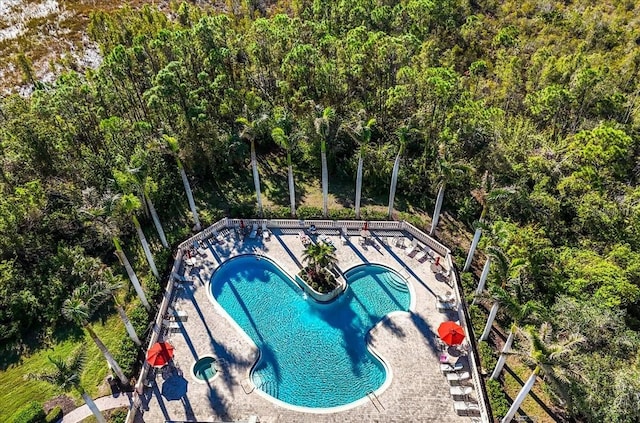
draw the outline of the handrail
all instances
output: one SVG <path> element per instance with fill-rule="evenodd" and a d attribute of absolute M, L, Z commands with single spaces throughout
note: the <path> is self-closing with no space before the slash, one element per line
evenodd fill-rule
<path fill-rule="evenodd" d="M 363 229 L 365 224 L 369 230 L 387 230 L 406 231 L 444 257 L 445 262 L 449 270 L 449 285 L 455 289 L 459 301 L 463 306 L 459 308 L 460 323 L 468 328 L 471 346 L 470 365 L 474 383 L 478 396 L 482 422 L 487 423 L 493 420 L 491 410 L 488 404 L 486 388 L 479 372 L 479 360 L 476 341 L 473 335 L 473 329 L 468 323 L 470 319 L 466 308 L 462 300 L 463 296 L 458 270 L 454 265 L 448 248 L 406 221 L 381 221 L 313 219 L 309 220 L 285 219 L 245 219 L 223 218 L 199 233 L 189 238 L 178 245 L 175 258 L 165 290 L 164 296 L 150 334 L 148 348 L 152 346 L 160 337 L 162 329 L 162 320 L 171 302 L 174 288 L 174 279 L 173 274 L 178 272 L 182 263 L 183 254 L 192 247 L 194 241 L 202 241 L 225 229 L 232 229 L 243 221 L 244 225 L 249 227 L 256 223 L 260 228 L 264 223 L 268 228 L 305 229 L 313 225 L 320 229 L 337 229 L 358 230 Z M 145 362 L 142 368 L 137 382 L 135 386 L 133 404 L 126 418 L 126 423 L 132 423 L 142 404 L 140 397 L 143 393 L 145 380 L 150 370 L 149 364 Z M 369 391 L 367 395 L 379 412 L 380 410 L 373 397 L 384 410 L 385 408 L 373 391 Z"/>

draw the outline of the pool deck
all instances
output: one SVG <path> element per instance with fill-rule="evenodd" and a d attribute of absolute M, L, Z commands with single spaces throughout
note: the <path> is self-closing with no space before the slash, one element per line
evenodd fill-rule
<path fill-rule="evenodd" d="M 370 343 L 392 369 L 393 377 L 389 387 L 374 398 L 348 410 L 324 414 L 293 411 L 273 402 L 253 387 L 249 379 L 250 370 L 258 357 L 258 350 L 219 309 L 213 305 L 207 294 L 207 283 L 211 274 L 220 263 L 238 254 L 257 253 L 270 257 L 292 276 L 299 272 L 304 248 L 296 230 L 274 229 L 270 240 L 244 238 L 241 242 L 228 237 L 225 243 L 210 246 L 203 264 L 187 271 L 180 269 L 191 281 L 177 284 L 172 308 L 186 313 L 187 319 L 165 336 L 175 347 L 174 361 L 178 370 L 172 374 L 159 372 L 142 397 L 145 422 L 180 421 L 249 421 L 253 415 L 261 422 L 469 422 L 473 419 L 456 415 L 447 379 L 440 370 L 437 328 L 444 320 L 457 320 L 456 312 L 445 314 L 436 310 L 436 294 L 443 295 L 452 289 L 445 282 L 439 281 L 431 270 L 429 260 L 422 263 L 406 255 L 404 249 L 383 243 L 389 231 L 371 231 L 374 245 L 360 245 L 356 236 L 350 237 L 348 245 L 342 245 L 337 231 L 318 231 L 329 235 L 337 249 L 338 265 L 342 272 L 362 263 L 377 263 L 392 267 L 409 280 L 416 298 L 414 311 L 394 314 L 370 331 Z M 196 383 L 190 373 L 196 359 L 210 354 L 220 361 L 218 376 L 207 383 Z M 476 402 L 475 390 L 469 397 L 470 402 Z M 465 386 L 474 386 L 468 380 Z"/>

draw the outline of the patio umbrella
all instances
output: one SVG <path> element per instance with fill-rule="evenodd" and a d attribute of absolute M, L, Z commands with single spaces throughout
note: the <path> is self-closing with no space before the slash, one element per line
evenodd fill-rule
<path fill-rule="evenodd" d="M 448 345 L 452 346 L 461 344 L 465 337 L 465 333 L 463 328 L 459 325 L 452 321 L 446 321 L 441 324 L 438 329 L 438 334 L 442 341 Z"/>
<path fill-rule="evenodd" d="M 166 342 L 158 342 L 153 345 L 147 352 L 146 359 L 149 364 L 154 367 L 162 367 L 169 363 L 169 361 L 173 358 L 174 352 L 174 347 L 170 343 L 165 341 Z"/>
<path fill-rule="evenodd" d="M 368 229 L 368 221 L 366 221 L 365 220 L 364 225 L 362 229 L 363 231 L 367 231 Z"/>

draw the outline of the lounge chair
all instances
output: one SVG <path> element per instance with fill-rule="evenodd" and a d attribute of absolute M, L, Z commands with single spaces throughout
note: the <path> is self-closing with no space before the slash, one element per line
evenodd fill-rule
<path fill-rule="evenodd" d="M 478 404 L 474 403 L 471 403 L 463 401 L 454 401 L 454 409 L 457 415 L 462 416 L 477 415 L 480 411 Z"/>
<path fill-rule="evenodd" d="M 418 250 L 418 241 L 417 239 L 413 239 L 413 240 L 410 247 L 405 251 L 405 254 L 409 256 Z"/>
<path fill-rule="evenodd" d="M 311 244 L 311 240 L 308 235 L 303 232 L 304 231 L 299 231 L 299 237 L 302 243 L 305 247 Z"/>
<path fill-rule="evenodd" d="M 456 303 L 448 302 L 437 301 L 436 306 L 437 311 L 441 312 L 445 312 L 450 310 L 454 310 L 458 309 Z"/>
<path fill-rule="evenodd" d="M 456 373 L 449 373 L 446 375 L 448 380 L 452 385 L 469 379 L 471 377 L 470 376 L 469 372 L 465 371 L 464 372 Z"/>
<path fill-rule="evenodd" d="M 212 233 L 213 237 L 215 237 L 216 242 L 221 244 L 225 242 L 225 237 L 217 232 L 215 229 Z"/>
<path fill-rule="evenodd" d="M 463 397 L 463 399 L 466 399 L 468 395 L 472 394 L 473 388 L 470 386 L 452 386 L 454 387 L 450 387 L 450 393 L 454 398 L 457 397 Z"/>
<path fill-rule="evenodd" d="M 359 244 L 363 246 L 366 245 L 367 239 L 364 237 L 360 236 L 359 239 Z"/>
<path fill-rule="evenodd" d="M 429 246 L 425 245 L 420 245 L 420 249 L 421 249 L 416 255 L 414 258 L 418 261 L 421 262 L 426 258 L 430 260 L 433 260 L 433 255 L 434 253 Z"/>
<path fill-rule="evenodd" d="M 403 237 L 398 237 L 397 236 L 395 244 L 397 246 L 395 247 L 404 248 L 405 238 Z"/>
<path fill-rule="evenodd" d="M 270 236 L 271 234 L 268 228 L 267 227 L 266 223 L 263 223 L 262 226 L 262 235 L 264 240 L 270 240 Z"/>
<path fill-rule="evenodd" d="M 452 364 L 448 362 L 442 363 L 441 362 L 440 369 L 443 374 L 444 373 L 458 372 L 463 370 L 464 366 L 462 362 L 460 361 L 455 362 L 457 363 Z"/>
<path fill-rule="evenodd" d="M 249 235 L 250 238 L 256 238 L 258 229 L 258 225 L 257 223 L 253 223 L 251 231 Z"/>
<path fill-rule="evenodd" d="M 347 245 L 348 243 L 347 237 L 343 234 L 340 234 L 340 238 L 342 245 Z"/>
<path fill-rule="evenodd" d="M 163 319 L 163 326 L 167 328 L 170 332 L 179 332 L 181 329 L 181 323 L 177 321 L 171 320 Z"/>

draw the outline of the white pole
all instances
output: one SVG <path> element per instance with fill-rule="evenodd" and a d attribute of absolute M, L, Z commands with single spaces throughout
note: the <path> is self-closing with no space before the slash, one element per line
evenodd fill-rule
<path fill-rule="evenodd" d="M 511 406 L 509 410 L 500 423 L 509 423 L 513 418 L 515 414 L 519 408 L 525 397 L 528 395 L 536 380 L 537 375 L 535 369 L 529 378 L 518 394 Z"/>
<path fill-rule="evenodd" d="M 439 221 L 440 214 L 441 208 L 443 201 L 445 186 L 446 185 L 442 184 L 438 192 L 436 203 L 433 216 L 431 229 L 429 235 L 433 235 Z"/>
<path fill-rule="evenodd" d="M 472 262 L 474 254 L 482 232 L 481 228 L 477 228 L 475 232 L 469 252 L 464 266 L 463 268 L 463 272 L 468 271 L 469 268 Z"/>

